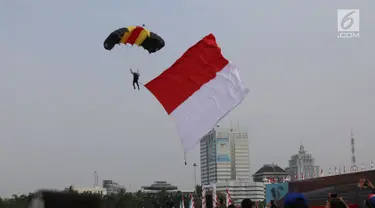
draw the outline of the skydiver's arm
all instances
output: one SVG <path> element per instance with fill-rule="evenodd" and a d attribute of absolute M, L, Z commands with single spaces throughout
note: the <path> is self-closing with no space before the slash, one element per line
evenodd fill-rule
<path fill-rule="evenodd" d="M 132 68 L 131 70 L 130 68 L 130 72 L 133 74 Z"/>

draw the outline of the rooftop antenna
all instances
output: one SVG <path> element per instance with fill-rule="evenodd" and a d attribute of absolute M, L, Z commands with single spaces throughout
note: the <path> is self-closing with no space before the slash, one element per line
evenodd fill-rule
<path fill-rule="evenodd" d="M 230 132 L 234 131 L 233 130 L 233 124 L 231 119 L 230 124 Z"/>
<path fill-rule="evenodd" d="M 354 173 L 357 169 L 356 163 L 355 148 L 355 139 L 353 135 L 353 133 L 351 130 L 351 139 L 350 137 L 351 143 L 351 155 L 352 153 L 351 160 L 351 169 Z"/>

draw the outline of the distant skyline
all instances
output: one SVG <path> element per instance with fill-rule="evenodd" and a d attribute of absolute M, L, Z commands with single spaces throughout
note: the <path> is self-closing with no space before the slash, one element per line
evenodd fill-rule
<path fill-rule="evenodd" d="M 31 192 L 41 188 L 63 188 L 73 184 L 77 187 L 93 187 L 93 171 L 98 171 L 100 179 L 113 179 L 133 191 L 156 180 L 165 180 L 185 190 L 191 189 L 194 184 L 193 163 L 197 163 L 199 172 L 199 144 L 187 155 L 188 165 L 184 166 L 184 156 L 174 123 L 157 100 L 143 87 L 138 91 L 133 90 L 129 68 L 140 69 L 140 82 L 146 83 L 167 68 L 192 45 L 209 33 L 215 34 L 225 56 L 239 67 L 245 85 L 251 90 L 246 99 L 220 122 L 221 126 L 237 125 L 248 130 L 250 147 L 250 168 L 252 174 L 265 163 L 275 162 L 282 167 L 286 166 L 291 155 L 297 152 L 301 141 L 316 159 L 316 163 L 326 170 L 333 164 L 351 164 L 350 135 L 351 129 L 356 139 L 357 164 L 368 163 L 375 158 L 371 152 L 375 144 L 375 77 L 373 48 L 375 48 L 374 1 L 366 0 L 297 1 L 291 0 L 270 2 L 266 1 L 239 1 L 235 3 L 223 0 L 189 1 L 117 1 L 83 0 L 77 1 L 14 0 L 0 2 L 0 110 L 0 196 Z M 143 24 L 166 40 L 166 47 L 151 56 L 142 48 L 127 46 L 116 46 L 111 52 L 103 49 L 103 42 L 110 32 L 123 26 Z M 337 39 L 337 8 L 360 9 L 360 39 Z"/>

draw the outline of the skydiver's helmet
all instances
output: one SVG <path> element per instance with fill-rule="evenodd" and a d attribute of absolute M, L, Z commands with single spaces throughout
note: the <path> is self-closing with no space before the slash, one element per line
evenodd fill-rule
<path fill-rule="evenodd" d="M 47 191 L 38 191 L 33 199 L 29 203 L 29 208 L 100 208 L 100 195 L 93 195 L 73 193 L 69 192 Z"/>

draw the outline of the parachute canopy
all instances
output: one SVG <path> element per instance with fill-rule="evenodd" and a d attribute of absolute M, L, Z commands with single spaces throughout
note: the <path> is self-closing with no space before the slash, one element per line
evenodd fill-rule
<path fill-rule="evenodd" d="M 121 44 L 119 43 L 135 45 L 142 47 L 150 53 L 154 53 L 158 51 L 164 47 L 165 43 L 163 39 L 158 35 L 142 27 L 138 26 L 131 26 L 127 27 L 121 28 L 112 32 L 105 40 L 103 45 L 106 50 L 112 50 L 116 44 Z"/>

